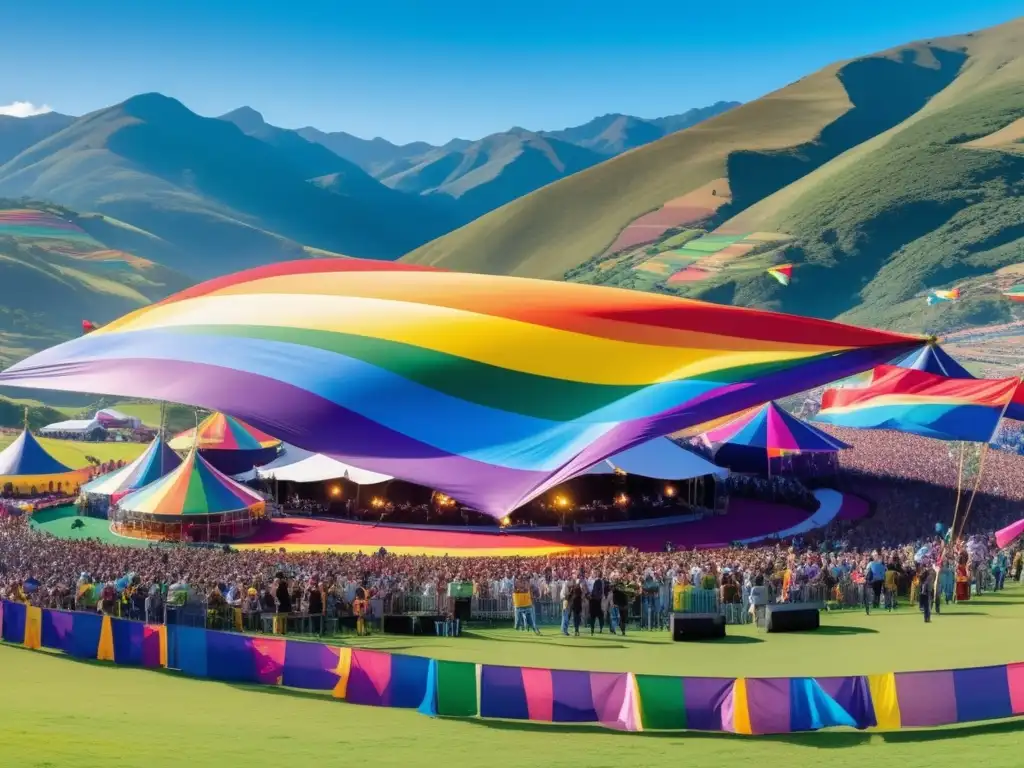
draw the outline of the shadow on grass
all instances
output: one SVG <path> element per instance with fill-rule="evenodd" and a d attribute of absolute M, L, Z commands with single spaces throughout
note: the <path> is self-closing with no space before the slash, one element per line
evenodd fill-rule
<path fill-rule="evenodd" d="M 797 634 L 814 634 L 838 636 L 869 634 L 877 634 L 878 630 L 873 628 L 853 626 L 837 625 L 825 625 L 823 624 L 816 629 L 799 632 Z"/>
<path fill-rule="evenodd" d="M 841 749 L 865 745 L 875 740 L 893 744 L 924 743 L 978 736 L 1016 733 L 1024 731 L 1024 719 L 1006 720 L 940 728 L 885 732 L 836 730 L 752 736 L 723 732 L 679 731 L 655 731 L 629 732 L 607 729 L 595 724 L 564 724 L 501 720 L 449 718 L 440 718 L 467 723 L 480 728 L 527 733 L 580 734 L 585 733 L 637 738 L 737 741 L 757 741 L 820 749 Z"/>

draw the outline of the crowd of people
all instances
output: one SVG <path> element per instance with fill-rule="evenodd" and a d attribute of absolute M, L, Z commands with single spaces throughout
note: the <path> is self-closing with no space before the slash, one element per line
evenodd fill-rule
<path fill-rule="evenodd" d="M 129 548 L 94 541 L 60 539 L 34 530 L 25 515 L 0 515 L 0 597 L 25 600 L 49 607 L 105 608 L 116 603 L 138 613 L 180 594 L 253 612 L 298 611 L 342 614 L 353 609 L 357 593 L 383 601 L 398 596 L 442 597 L 451 581 L 472 581 L 475 596 L 483 600 L 511 596 L 526 583 L 531 598 L 541 603 L 581 605 L 596 598 L 613 602 L 616 593 L 637 597 L 645 612 L 662 614 L 671 602 L 672 590 L 682 584 L 718 590 L 723 603 L 746 602 L 759 586 L 781 593 L 811 584 L 833 597 L 841 584 L 866 583 L 875 562 L 883 562 L 904 594 L 913 587 L 923 547 L 934 551 L 940 534 L 948 528 L 959 497 L 959 520 L 967 534 L 982 534 L 991 553 L 984 568 L 1020 573 L 1020 555 L 997 551 L 988 537 L 1024 511 L 1024 458 L 989 450 L 980 469 L 955 446 L 903 435 L 836 430 L 837 436 L 855 447 L 843 453 L 833 482 L 870 500 L 875 514 L 860 520 L 840 520 L 795 540 L 771 542 L 758 546 L 686 551 L 641 552 L 624 550 L 602 553 L 520 557 L 417 557 L 385 554 L 294 553 L 184 546 Z M 790 478 L 736 478 L 728 481 L 730 495 L 757 497 L 810 507 L 813 496 L 804 482 Z M 608 506 L 616 510 L 681 509 L 684 505 L 674 496 L 656 493 L 574 507 L 580 518 Z M 409 502 L 373 503 L 366 512 L 422 523 L 420 504 Z M 430 499 L 431 521 L 463 519 L 463 510 L 449 499 Z M 320 515 L 328 505 L 309 501 L 306 512 Z M 560 506 L 547 498 L 538 504 L 560 515 Z"/>

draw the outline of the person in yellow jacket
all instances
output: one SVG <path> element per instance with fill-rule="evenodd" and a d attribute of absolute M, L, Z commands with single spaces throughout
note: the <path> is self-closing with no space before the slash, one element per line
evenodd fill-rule
<path fill-rule="evenodd" d="M 521 625 L 523 629 L 531 630 L 536 634 L 540 634 L 536 624 L 535 612 L 533 607 L 532 588 L 529 579 L 521 576 L 514 581 L 513 592 L 513 605 L 515 616 L 515 628 L 519 629 Z"/>

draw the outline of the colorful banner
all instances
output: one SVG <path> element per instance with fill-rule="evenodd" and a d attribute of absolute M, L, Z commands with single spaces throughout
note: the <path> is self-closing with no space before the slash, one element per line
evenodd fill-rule
<path fill-rule="evenodd" d="M 886 365 L 875 368 L 868 386 L 827 389 L 822 396 L 822 407 L 814 420 L 843 427 L 895 430 L 950 441 L 989 442 L 1020 383 L 1018 379 L 953 379 L 918 370 Z"/>
<path fill-rule="evenodd" d="M 0 374 L 1 385 L 167 400 L 226 412 L 250 425 L 213 423 L 211 447 L 263 444 L 267 435 L 365 470 L 433 488 L 496 519 L 609 457 L 650 440 L 860 372 L 924 345 L 925 338 L 852 327 L 823 320 L 706 303 L 672 296 L 565 282 L 446 272 L 401 263 L 335 258 L 281 262 L 206 282 L 20 362 Z"/>
<path fill-rule="evenodd" d="M 913 727 L 934 727 L 1024 715 L 1024 663 L 952 670 L 891 673 L 866 676 L 783 678 L 705 678 L 511 667 L 429 659 L 422 657 L 185 627 L 150 625 L 91 614 L 44 610 L 6 601 L 0 604 L 0 633 L 4 642 L 131 666 L 175 669 L 193 677 L 255 685 L 275 685 L 321 691 L 352 704 L 413 709 L 429 716 L 494 718 L 553 723 L 593 723 L 624 731 L 665 730 L 715 731 L 751 735 L 785 734 L 838 727 L 891 730 Z"/>

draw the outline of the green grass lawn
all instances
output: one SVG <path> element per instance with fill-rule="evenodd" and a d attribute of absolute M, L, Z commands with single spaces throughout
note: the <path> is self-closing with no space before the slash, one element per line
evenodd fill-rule
<path fill-rule="evenodd" d="M 145 539 L 133 539 L 116 535 L 110 531 L 110 524 L 108 520 L 76 515 L 74 506 L 67 506 L 43 510 L 33 513 L 30 523 L 37 529 L 60 538 L 73 540 L 94 539 L 123 546 L 140 547 L 152 546 L 153 542 Z M 82 522 L 82 527 L 71 528 L 75 520 Z"/>
<path fill-rule="evenodd" d="M 173 673 L 114 667 L 5 646 L 0 647 L 0 669 L 7 694 L 0 700 L 0 741 L 3 765 L 34 766 L 190 766 L 321 766 L 351 761 L 376 765 L 521 766 L 615 766 L 723 765 L 746 759 L 763 767 L 822 762 L 832 768 L 857 768 L 884 755 L 867 747 L 886 745 L 885 763 L 906 768 L 969 764 L 981 758 L 986 768 L 1017 768 L 1024 720 L 894 733 L 827 732 L 769 737 L 747 737 L 724 734 L 624 734 L 587 726 L 565 726 L 500 721 L 429 719 L 410 711 L 353 706 L 314 693 L 192 680 Z M 950 610 L 926 626 L 914 608 L 904 607 L 892 614 L 836 613 L 826 616 L 818 634 L 766 635 L 731 627 L 729 643 L 675 646 L 662 634 L 563 638 L 551 631 L 536 639 L 505 629 L 481 631 L 459 639 L 426 639 L 376 635 L 361 644 L 385 650 L 508 664 L 706 675 L 856 674 L 877 671 L 964 666 L 1019 660 L 1024 618 L 1024 591 L 1017 589 Z"/>

